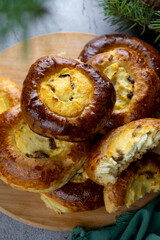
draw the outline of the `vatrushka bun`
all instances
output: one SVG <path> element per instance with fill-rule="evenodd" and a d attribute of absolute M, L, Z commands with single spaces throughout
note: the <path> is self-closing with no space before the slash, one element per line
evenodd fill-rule
<path fill-rule="evenodd" d="M 41 136 L 35 133 L 29 128 L 28 124 L 24 121 L 20 107 L 17 106 L 5 112 L 0 115 L 0 127 L 1 131 L 0 138 L 0 179 L 17 189 L 35 192 L 45 192 L 54 190 L 61 187 L 68 182 L 73 175 L 80 169 L 86 159 L 90 149 L 91 144 L 89 141 L 77 143 L 68 142 Z"/>
<path fill-rule="evenodd" d="M 155 71 L 150 68 L 137 52 L 131 49 L 127 48 L 118 48 L 93 56 L 88 62 L 93 67 L 106 75 L 114 85 L 116 92 L 116 101 L 113 112 L 109 120 L 103 130 L 105 133 L 112 129 L 134 120 L 149 117 L 155 117 L 158 108 L 160 96 L 159 97 L 160 87 L 160 80 L 157 75 Z"/>
<path fill-rule="evenodd" d="M 123 34 L 113 34 L 109 35 L 102 35 L 95 38 L 88 42 L 84 47 L 79 56 L 79 59 L 84 62 L 87 62 L 89 59 L 97 54 L 107 52 L 113 50 L 117 48 L 125 48 L 129 50 L 133 50 L 143 58 L 147 65 L 150 67 L 157 73 L 158 77 L 160 77 L 160 55 L 158 51 L 150 45 L 143 41 L 135 37 L 130 36 Z"/>
<path fill-rule="evenodd" d="M 86 165 L 86 171 L 89 177 L 95 182 L 101 185 L 105 186 L 109 184 L 113 184 L 116 182 L 122 171 L 124 171 L 129 165 L 132 162 L 142 158 L 143 154 L 157 146 L 160 142 L 160 119 L 147 118 L 134 121 L 117 128 L 110 132 L 99 141 L 95 145 L 92 149 L 87 160 Z"/>
<path fill-rule="evenodd" d="M 23 84 L 21 104 L 22 109 L 25 121 L 27 122 L 31 129 L 39 134 L 50 137 L 55 137 L 62 140 L 73 141 L 82 141 L 88 139 L 104 127 L 107 121 L 110 117 L 115 103 L 115 93 L 113 85 L 109 81 L 107 77 L 95 70 L 88 64 L 81 63 L 75 60 L 58 56 L 48 56 L 38 59 L 31 67 Z"/>

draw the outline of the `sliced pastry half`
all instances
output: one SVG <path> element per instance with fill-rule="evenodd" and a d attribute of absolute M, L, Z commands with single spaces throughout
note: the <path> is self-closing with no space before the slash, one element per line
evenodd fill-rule
<path fill-rule="evenodd" d="M 145 154 L 142 159 L 135 162 L 131 163 L 129 167 L 121 173 L 117 180 L 114 184 L 111 184 L 111 183 L 104 187 L 104 199 L 106 211 L 110 213 L 115 211 L 120 207 L 124 205 L 128 206 L 129 207 L 137 200 L 144 197 L 146 193 L 148 193 L 160 191 L 160 156 L 154 153 L 149 153 Z"/>
<path fill-rule="evenodd" d="M 132 162 L 142 158 L 143 155 L 155 147 L 160 143 L 160 119 L 146 118 L 147 119 L 142 119 L 131 122 L 120 127 L 115 129 L 105 136 L 98 142 L 95 145 L 92 149 L 87 160 L 86 165 L 86 170 L 88 175 L 91 179 L 97 183 L 105 186 L 110 183 L 113 184 L 116 182 L 122 171 L 126 169 L 130 164 Z"/>

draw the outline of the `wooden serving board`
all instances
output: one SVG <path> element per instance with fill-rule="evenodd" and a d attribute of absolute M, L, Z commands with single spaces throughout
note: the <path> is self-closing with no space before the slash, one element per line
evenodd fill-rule
<path fill-rule="evenodd" d="M 34 193 L 19 191 L 12 188 L 1 181 L 0 182 L 0 211 L 24 223 L 34 226 L 51 230 L 66 231 L 71 231 L 74 226 L 82 226 L 86 228 L 91 228 L 110 224 L 115 222 L 115 217 L 127 210 L 125 207 L 121 208 L 116 214 L 107 214 L 104 207 L 91 211 L 72 213 L 68 213 L 60 215 L 51 210 L 46 208 L 44 204 L 40 199 L 40 195 Z M 56 54 L 65 51 L 67 57 L 77 58 L 81 50 L 85 44 L 87 42 L 96 36 L 92 34 L 78 33 L 57 33 L 55 34 L 50 34 L 37 37 L 26 41 L 28 47 L 28 51 L 26 55 L 23 53 L 24 42 L 17 44 L 1 53 L 0 54 L 0 77 L 9 77 L 21 87 L 25 77 L 31 64 L 40 57 L 51 54 Z M 143 206 L 158 194 L 148 194 L 145 198 L 138 201 L 132 206 L 130 210 L 141 208 Z"/>

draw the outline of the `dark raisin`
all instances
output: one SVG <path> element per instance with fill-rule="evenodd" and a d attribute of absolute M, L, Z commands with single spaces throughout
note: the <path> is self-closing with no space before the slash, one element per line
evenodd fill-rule
<path fill-rule="evenodd" d="M 39 151 L 35 151 L 34 154 L 34 158 L 39 158 L 37 159 L 45 158 L 49 158 L 49 155 L 43 152 Z"/>
<path fill-rule="evenodd" d="M 146 171 L 145 174 L 147 174 L 147 179 L 152 179 L 153 177 L 153 173 L 149 171 Z"/>
<path fill-rule="evenodd" d="M 142 175 L 146 175 L 147 180 L 148 179 L 152 179 L 153 178 L 155 173 L 154 173 L 150 171 L 146 171 L 139 174 Z"/>
<path fill-rule="evenodd" d="M 142 125 L 140 123 L 136 128 L 132 134 L 132 137 L 136 137 L 137 135 L 138 128 L 139 129 L 143 128 L 142 127 Z"/>
<path fill-rule="evenodd" d="M 58 99 L 54 97 L 51 98 L 55 101 L 58 101 Z"/>
<path fill-rule="evenodd" d="M 71 78 L 72 77 L 68 74 L 62 74 L 58 76 L 61 78 L 66 77 L 67 77 L 67 76 Z"/>
<path fill-rule="evenodd" d="M 116 151 L 119 155 L 119 158 L 115 161 L 121 161 L 123 159 L 124 155 L 122 151 L 118 149 L 116 149 Z"/>
<path fill-rule="evenodd" d="M 131 76 L 130 76 L 126 79 L 132 84 L 136 83 L 135 82 Z"/>
<path fill-rule="evenodd" d="M 109 59 L 108 57 L 108 61 L 111 61 L 113 59 L 113 55 L 110 55 Z"/>
<path fill-rule="evenodd" d="M 55 93 L 55 88 L 53 86 L 49 85 L 48 85 L 53 92 Z"/>
<path fill-rule="evenodd" d="M 124 155 L 122 151 L 118 149 L 116 149 L 116 152 L 120 155 Z"/>
<path fill-rule="evenodd" d="M 73 99 L 73 97 L 72 97 L 68 100 L 72 101 Z"/>
<path fill-rule="evenodd" d="M 49 145 L 52 150 L 56 149 L 56 144 L 54 139 L 52 138 L 50 138 L 49 141 Z"/>
<path fill-rule="evenodd" d="M 140 123 L 137 127 L 137 129 L 143 128 L 142 127 L 142 125 Z"/>
<path fill-rule="evenodd" d="M 75 88 L 75 84 L 74 83 L 70 81 L 72 88 L 73 90 Z"/>
<path fill-rule="evenodd" d="M 130 91 L 127 95 L 127 96 L 130 100 L 132 98 L 134 94 L 131 92 Z"/>
<path fill-rule="evenodd" d="M 31 154 L 26 153 L 26 156 L 29 158 L 33 158 L 33 155 Z"/>

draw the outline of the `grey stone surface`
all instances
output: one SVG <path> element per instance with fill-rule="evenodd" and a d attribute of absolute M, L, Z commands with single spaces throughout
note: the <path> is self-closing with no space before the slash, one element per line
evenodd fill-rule
<path fill-rule="evenodd" d="M 107 34 L 117 32 L 117 27 L 111 25 L 104 21 L 103 9 L 98 6 L 100 0 L 47 0 L 46 3 L 46 7 L 48 10 L 48 14 L 41 18 L 41 19 L 31 23 L 27 37 L 30 38 L 40 35 L 45 34 L 57 32 L 82 32 L 100 34 Z M 13 32 L 12 31 L 5 42 L 0 44 L 0 52 L 7 48 L 23 40 L 21 32 L 18 29 Z"/>
<path fill-rule="evenodd" d="M 0 240 L 67 240 L 71 239 L 71 233 L 63 232 L 58 232 L 50 231 L 42 229 L 32 227 L 19 222 L 1 213 L 0 214 Z"/>
<path fill-rule="evenodd" d="M 99 0 L 47 0 L 46 6 L 50 12 L 46 16 L 39 20 L 30 24 L 30 28 L 28 34 L 28 39 L 39 35 L 50 33 L 59 32 L 80 32 L 102 34 L 108 34 L 116 32 L 117 27 L 111 26 L 105 21 L 103 21 L 104 17 L 102 9 L 98 5 Z M 71 233 L 63 232 L 59 232 L 49 231 L 32 227 L 19 222 L 8 217 L 1 213 L 0 214 L 0 240 L 50 240 L 66 240 L 71 238 Z M 0 43 L 0 52 L 11 46 L 23 40 L 21 32 L 18 29 L 10 34 L 4 44 Z"/>

